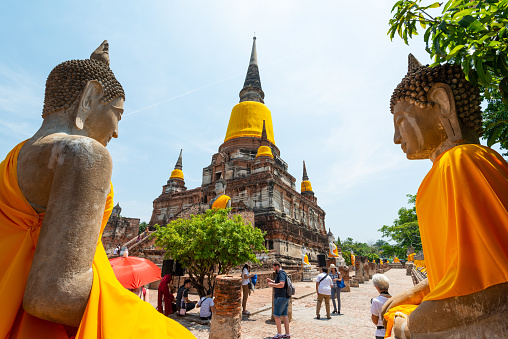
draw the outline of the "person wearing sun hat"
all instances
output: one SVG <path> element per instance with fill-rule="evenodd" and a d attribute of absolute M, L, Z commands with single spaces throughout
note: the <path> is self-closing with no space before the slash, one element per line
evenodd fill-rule
<path fill-rule="evenodd" d="M 337 268 L 334 264 L 331 264 L 329 268 L 330 269 L 330 273 L 329 275 L 333 282 L 333 284 L 331 288 L 331 297 L 334 309 L 332 313 L 332 314 L 336 314 L 341 315 L 340 308 L 341 310 L 340 291 L 339 282 L 343 280 Z M 335 298 L 337 298 L 337 303 L 336 305 Z"/>

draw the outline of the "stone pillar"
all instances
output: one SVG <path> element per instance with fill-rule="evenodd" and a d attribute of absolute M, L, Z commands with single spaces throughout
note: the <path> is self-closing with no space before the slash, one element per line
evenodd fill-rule
<path fill-rule="evenodd" d="M 241 338 L 241 277 L 236 277 L 225 275 L 220 275 L 216 277 L 216 281 L 214 294 L 215 298 L 214 302 L 215 306 L 215 311 L 211 320 L 209 336 L 210 339 L 237 339 Z"/>
<path fill-rule="evenodd" d="M 369 263 L 369 279 L 372 279 L 372 277 L 375 273 L 375 269 L 376 265 L 375 263 Z"/>
<path fill-rule="evenodd" d="M 364 281 L 368 281 L 369 279 L 369 267 L 368 258 L 366 257 L 362 257 L 362 261 L 364 274 Z"/>
<path fill-rule="evenodd" d="M 414 264 L 412 262 L 408 262 L 406 265 L 406 276 L 411 276 L 411 272 L 413 268 Z"/>
<path fill-rule="evenodd" d="M 293 298 L 291 298 L 289 299 L 288 310 L 288 317 L 290 323 L 292 320 L 292 302 Z M 272 308 L 270 320 L 271 322 L 275 322 L 273 314 L 274 302 L 274 289 L 270 287 L 272 290 Z M 275 280 L 276 276 L 276 275 L 275 271 L 272 275 L 272 280 Z M 286 273 L 290 280 L 293 281 L 291 278 L 291 275 Z M 283 323 L 282 326 L 284 326 Z"/>
<path fill-rule="evenodd" d="M 341 289 L 341 292 L 350 292 L 350 285 L 349 268 L 346 266 L 342 266 L 338 268 L 345 285 L 345 287 Z"/>
<path fill-rule="evenodd" d="M 361 285 L 362 284 L 364 283 L 364 281 L 363 264 L 361 260 L 362 257 L 360 256 L 355 256 L 355 277 Z"/>

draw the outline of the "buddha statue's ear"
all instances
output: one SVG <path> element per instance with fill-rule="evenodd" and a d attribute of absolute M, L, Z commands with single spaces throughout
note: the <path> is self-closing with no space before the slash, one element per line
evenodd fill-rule
<path fill-rule="evenodd" d="M 90 80 L 85 86 L 82 92 L 79 100 L 75 122 L 76 127 L 80 130 L 84 128 L 84 123 L 94 107 L 94 103 L 97 103 L 98 101 L 104 95 L 103 87 L 98 81 L 94 80 Z"/>
<path fill-rule="evenodd" d="M 429 101 L 434 103 L 437 105 L 438 115 L 450 141 L 456 141 L 462 138 L 462 134 L 459 123 L 453 93 L 449 85 L 442 83 L 437 83 L 432 86 L 427 95 Z"/>

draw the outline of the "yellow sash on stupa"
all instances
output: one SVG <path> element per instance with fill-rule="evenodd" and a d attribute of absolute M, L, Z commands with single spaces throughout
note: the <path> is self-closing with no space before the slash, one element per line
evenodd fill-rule
<path fill-rule="evenodd" d="M 37 214 L 24 197 L 18 185 L 17 174 L 17 159 L 24 142 L 15 147 L 0 164 L 0 245 L 0 293 L 1 297 L 0 338 L 36 339 L 67 339 L 68 336 L 63 325 L 32 316 L 25 312 L 22 306 L 22 301 L 26 283 L 32 262 L 44 214 Z M 143 301 L 131 292 L 122 287 L 115 277 L 99 236 L 97 248 L 93 261 L 93 282 L 88 303 L 75 337 L 79 339 L 154 338 L 195 338 L 190 332 L 178 323 L 157 312 L 149 303 Z M 101 228 L 101 236 L 113 207 L 113 186 L 107 197 Z"/>

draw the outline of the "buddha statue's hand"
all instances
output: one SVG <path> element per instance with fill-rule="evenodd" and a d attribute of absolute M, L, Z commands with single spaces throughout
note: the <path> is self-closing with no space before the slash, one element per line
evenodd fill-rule
<path fill-rule="evenodd" d="M 381 313 L 383 320 L 384 325 L 386 326 L 386 321 L 384 318 L 384 314 L 390 309 L 396 306 L 401 305 L 419 305 L 423 300 L 423 299 L 430 291 L 428 283 L 428 279 L 424 279 L 418 284 L 394 296 L 387 300 L 383 306 Z"/>

